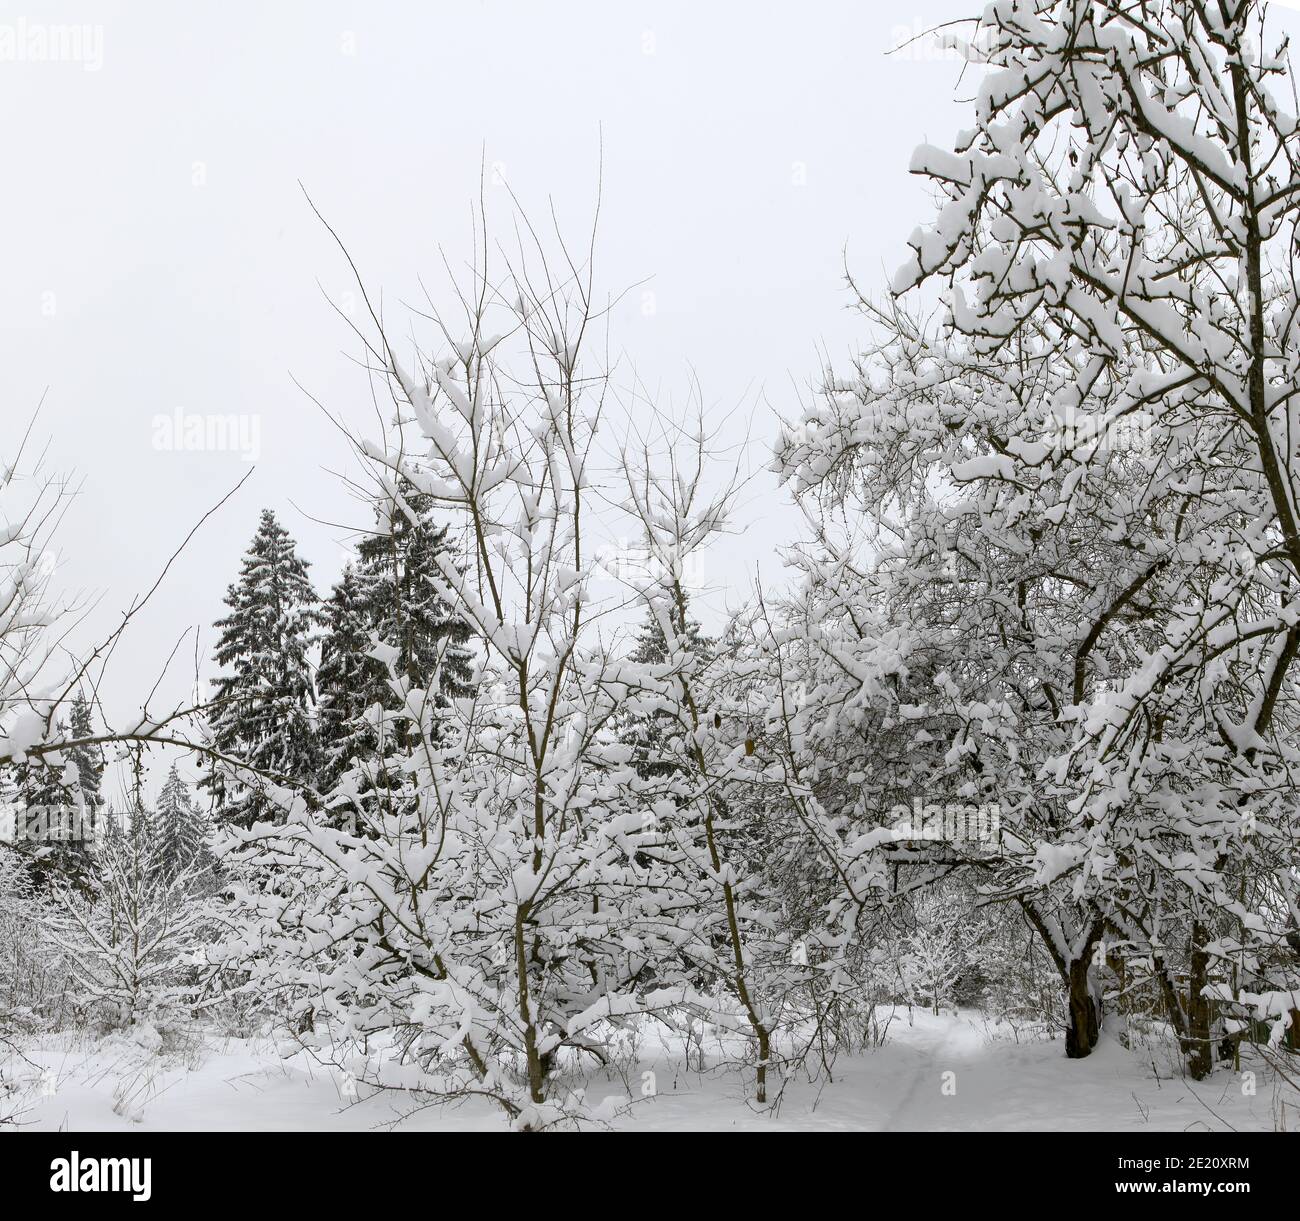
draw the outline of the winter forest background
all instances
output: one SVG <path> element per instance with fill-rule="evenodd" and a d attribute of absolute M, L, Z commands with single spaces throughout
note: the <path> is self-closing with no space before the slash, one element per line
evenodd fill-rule
<path fill-rule="evenodd" d="M 662 7 L 591 18 L 580 46 L 529 5 L 411 18 L 447 55 L 494 37 L 533 72 L 484 99 L 481 82 L 431 81 L 395 8 L 359 30 L 333 11 L 278 9 L 256 47 L 115 21 L 0 26 L 5 88 L 79 118 L 78 205 L 38 128 L 14 137 L 35 176 L 14 220 L 82 235 L 16 264 L 0 549 L 0 1127 L 1035 1127 L 1292 1129 L 1300 1117 L 1300 281 L 1300 146 L 1289 6 L 1215 0 L 956 0 L 919 6 L 912 24 L 864 12 L 764 20 Z M 135 59 L 191 103 L 164 123 L 111 81 Z M 242 65 L 246 89 L 195 71 L 194 46 Z M 360 98 L 389 120 L 375 132 L 352 112 Z M 426 129 L 427 89 L 453 108 Z"/>

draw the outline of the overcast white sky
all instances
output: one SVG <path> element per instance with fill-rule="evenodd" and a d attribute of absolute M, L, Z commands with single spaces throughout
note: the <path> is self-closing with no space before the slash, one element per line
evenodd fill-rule
<path fill-rule="evenodd" d="M 821 349 L 844 356 L 861 336 L 842 283 L 843 254 L 863 284 L 883 286 L 930 201 L 906 170 L 912 148 L 926 138 L 947 144 L 966 116 L 953 100 L 959 65 L 923 47 L 887 57 L 909 31 L 980 10 L 979 0 L 807 3 L 672 2 L 166 3 L 0 4 L 0 98 L 6 122 L 0 351 L 8 439 L 48 387 L 43 423 L 54 467 L 85 479 L 61 537 L 60 587 L 103 598 L 93 624 L 101 630 L 143 588 L 194 521 L 248 469 L 240 452 L 162 452 L 153 447 L 156 414 L 256 415 L 261 448 L 253 477 L 188 550 L 120 650 L 106 694 L 112 713 L 138 706 L 172 642 L 190 624 L 202 625 L 204 648 L 261 507 L 272 506 L 300 543 L 322 592 L 337 575 L 344 535 L 309 519 L 363 521 L 329 471 L 347 464 L 345 446 L 291 379 L 295 377 L 332 409 L 364 422 L 369 408 L 347 330 L 322 297 L 348 289 L 347 268 L 299 192 L 299 179 L 348 244 L 367 281 L 392 301 L 418 299 L 418 277 L 438 285 L 439 244 L 457 258 L 467 245 L 481 162 L 497 167 L 531 211 L 554 203 L 580 233 L 592 208 L 602 135 L 605 179 L 598 277 L 611 293 L 648 278 L 655 309 L 647 315 L 639 288 L 616 313 L 611 337 L 645 382 L 680 404 L 693 368 L 718 413 L 743 403 L 760 464 L 775 432 L 773 411 L 795 411 L 798 391 L 817 380 Z M 706 618 L 740 593 L 758 563 L 779 580 L 773 545 L 796 526 L 768 478 L 699 600 Z M 81 62 L 36 61 L 5 51 L 37 26 L 94 26 Z M 488 187 L 489 218 L 510 221 L 504 189 Z M 169 691 L 188 686 L 183 665 Z"/>

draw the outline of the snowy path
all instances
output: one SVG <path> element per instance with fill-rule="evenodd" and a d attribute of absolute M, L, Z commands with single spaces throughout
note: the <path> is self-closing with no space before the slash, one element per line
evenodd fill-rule
<path fill-rule="evenodd" d="M 945 1073 L 951 1073 L 955 1076 L 947 1083 L 950 1089 L 959 1086 L 968 1066 L 976 1063 L 980 1053 L 989 1053 L 989 1045 L 974 1025 L 961 1019 L 946 1021 L 935 1019 L 905 1028 L 906 1033 L 896 1035 L 900 1040 L 906 1036 L 906 1045 L 899 1049 L 915 1060 L 905 1092 L 889 1113 L 881 1130 L 904 1131 L 928 1126 L 937 1101 L 952 1103 L 958 1095 L 944 1095 Z M 924 1014 L 927 1020 L 933 1015 Z"/>
<path fill-rule="evenodd" d="M 1261 1082 L 1256 1097 L 1243 1093 L 1240 1077 L 1223 1068 L 1205 1083 L 1194 1083 L 1173 1074 L 1170 1066 L 1154 1063 L 1151 1054 L 1131 1055 L 1113 1039 L 1104 1038 L 1092 1056 L 1078 1062 L 1065 1059 L 1060 1041 L 1022 1044 L 989 1038 L 985 1027 L 970 1016 L 917 1014 L 911 1026 L 899 1017 L 890 1030 L 895 1071 L 872 1062 L 871 1085 L 878 1093 L 883 1130 L 906 1131 L 1034 1130 L 1047 1129 L 1185 1130 L 1270 1129 L 1273 1125 L 1271 1088 Z"/>

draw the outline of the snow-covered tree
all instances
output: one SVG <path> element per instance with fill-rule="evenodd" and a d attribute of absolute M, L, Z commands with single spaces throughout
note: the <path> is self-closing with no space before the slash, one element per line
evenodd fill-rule
<path fill-rule="evenodd" d="M 668 711 L 660 710 L 647 716 L 629 717 L 623 731 L 624 740 L 631 744 L 635 752 L 634 765 L 640 775 L 647 778 L 664 775 L 681 768 L 682 762 L 666 739 Z M 669 659 L 670 649 L 658 608 L 647 609 L 629 658 L 633 663 L 643 666 L 664 666 Z M 691 615 L 688 595 L 682 608 L 669 603 L 664 612 L 684 647 L 694 654 L 701 654 L 710 646 L 698 623 Z"/>
<path fill-rule="evenodd" d="M 317 675 L 319 698 L 319 732 L 323 757 L 320 788 L 330 790 L 341 776 L 353 767 L 358 757 L 373 754 L 374 745 L 368 725 L 361 719 L 374 694 L 384 668 L 369 655 L 373 644 L 371 616 L 354 565 L 348 564 L 323 606 L 321 660 Z"/>
<path fill-rule="evenodd" d="M 54 873 L 80 877 L 88 863 L 88 853 L 93 850 L 96 816 L 101 803 L 94 747 L 77 746 L 61 754 L 39 755 L 15 768 L 17 787 L 17 837 L 28 846 L 34 879 L 43 883 Z M 52 728 L 58 739 L 83 739 L 91 734 L 88 711 L 83 699 L 73 704 L 76 728 L 70 729 L 60 719 Z"/>
<path fill-rule="evenodd" d="M 981 931 L 969 906 L 955 901 L 950 897 L 926 891 L 918 896 L 914 909 L 914 924 L 904 937 L 905 952 L 902 963 L 905 990 L 909 997 L 918 996 L 937 1017 L 943 1007 L 956 1005 L 959 987 L 964 977 L 974 971 Z"/>
<path fill-rule="evenodd" d="M 215 625 L 222 631 L 213 657 L 226 671 L 216 681 L 210 724 L 214 748 L 280 783 L 313 782 L 320 766 L 320 747 L 314 720 L 315 692 L 309 655 L 321 613 L 307 573 L 308 564 L 296 551 L 294 542 L 269 509 L 262 511 L 254 538 L 242 562 L 239 580 L 229 587 L 225 601 L 231 612 Z M 218 818 L 225 823 L 248 826 L 275 812 L 254 776 L 214 767 L 199 782 L 212 793 Z"/>
<path fill-rule="evenodd" d="M 212 915 L 192 884 L 203 865 L 197 860 L 173 872 L 156 859 L 149 833 L 149 813 L 137 810 L 124 830 L 111 830 L 101 842 L 88 889 L 59 884 L 53 889 L 56 910 L 50 924 L 50 936 L 67 953 L 86 1006 L 100 1009 L 113 1021 L 126 1026 L 183 1001 L 179 990 L 196 955 L 201 955 Z"/>
<path fill-rule="evenodd" d="M 1069 997 L 1068 1053 L 1088 1054 L 1100 1025 L 1100 991 L 1095 959 L 1128 864 L 1108 879 L 1083 871 L 1070 799 L 1079 781 L 1069 767 L 1074 705 L 1131 670 L 1152 644 L 1151 607 L 1166 596 L 1164 573 L 1138 560 L 1147 530 L 1110 535 L 1097 522 L 1141 474 L 1132 452 L 1092 442 L 1093 488 L 1062 506 L 1066 472 L 1050 469 L 1035 482 L 1032 500 L 1021 487 L 1006 489 L 1004 497 L 962 494 L 976 472 L 1024 431 L 1038 437 L 1049 409 L 1054 388 L 1068 384 L 1072 365 L 1048 344 L 982 357 L 956 338 L 932 335 L 898 311 L 875 312 L 871 318 L 884 338 L 863 358 L 857 379 L 832 383 L 821 413 L 784 438 L 783 457 L 800 493 L 843 509 L 856 505 L 874 528 L 863 540 L 821 538 L 821 553 L 804 556 L 809 585 L 803 623 L 812 654 L 811 698 L 803 718 L 815 732 L 809 746 L 822 759 L 845 748 L 858 756 L 849 766 L 867 782 L 863 847 L 914 870 L 974 868 L 987 892 L 1015 899 L 1044 940 Z M 913 801 L 998 810 L 997 850 L 982 838 L 919 848 L 892 843 L 884 813 Z M 863 751 L 865 731 L 877 744 Z"/>
<path fill-rule="evenodd" d="M 77 744 L 69 749 L 68 754 L 77 771 L 77 786 L 80 796 L 82 827 L 80 838 L 83 843 L 93 843 L 100 828 L 100 823 L 106 800 L 101 792 L 104 763 L 102 746 L 93 741 L 96 735 L 90 703 L 80 690 L 72 704 L 69 720 L 69 735 Z"/>
<path fill-rule="evenodd" d="M 357 576 L 373 630 L 380 641 L 397 649 L 396 666 L 412 685 L 429 686 L 436 676 L 441 690 L 450 697 L 468 694 L 472 660 L 465 646 L 470 628 L 453 613 L 438 589 L 443 564 L 457 562 L 446 525 L 438 526 L 434 519 L 435 497 L 420 491 L 401 473 L 387 480 L 376 500 L 375 529 L 358 544 Z M 372 682 L 371 690 L 377 699 L 390 700 L 390 694 L 381 682 Z"/>
<path fill-rule="evenodd" d="M 1083 871 L 1113 886 L 1122 924 L 1136 939 L 1152 938 L 1152 914 L 1123 885 L 1136 856 L 1153 855 L 1181 886 L 1190 918 L 1192 979 L 1185 1039 L 1196 1073 L 1208 1071 L 1210 965 L 1271 954 L 1284 935 L 1285 919 L 1244 908 L 1234 882 L 1238 864 L 1276 877 L 1296 838 L 1292 736 L 1298 631 L 1291 603 L 1300 556 L 1290 419 L 1298 357 L 1293 249 L 1300 210 L 1300 129 L 1287 109 L 1289 65 L 1261 2 L 1205 5 L 1176 0 L 1135 8 L 1116 2 L 1035 5 L 1031 21 L 989 12 L 975 54 L 990 66 L 972 130 L 953 154 L 922 148 L 914 162 L 948 197 L 932 230 L 918 233 L 897 289 L 938 277 L 948 286 L 954 324 L 980 352 L 1001 349 L 1032 326 L 1062 336 L 1078 378 L 1053 401 L 1060 416 L 1087 428 L 1060 457 L 1031 443 L 1010 449 L 1003 465 L 967 472 L 982 486 L 1027 483 L 1048 466 L 1069 471 L 1062 503 L 1094 494 L 1097 439 L 1129 418 L 1142 421 L 1142 476 L 1096 517 L 1108 536 L 1134 544 L 1131 581 L 1114 608 L 1148 607 L 1149 635 L 1135 665 L 1121 675 L 1085 683 L 1073 702 L 1071 756 L 1083 783 L 1076 805 Z M 1209 911 L 1234 912 L 1235 931 L 1215 937 Z M 1285 1022 L 1286 988 L 1264 1011 Z M 1099 639 L 1115 617 L 1105 607 L 1093 623 Z"/>
<path fill-rule="evenodd" d="M 827 538 L 805 564 L 822 603 L 813 622 L 823 641 L 826 609 L 852 631 L 831 641 L 858 675 L 840 687 L 869 691 L 887 729 L 914 727 L 913 749 L 898 759 L 917 793 L 1001 804 L 1002 845 L 990 858 L 961 849 L 947 860 L 981 870 L 991 891 L 1014 896 L 1043 938 L 1068 988 L 1068 1053 L 1088 1054 L 1100 1021 L 1099 953 L 1111 935 L 1150 953 L 1171 928 L 1187 929 L 1191 1000 L 1181 1031 L 1195 1073 L 1208 1071 L 1208 987 L 1233 965 L 1249 972 L 1279 947 L 1295 897 L 1286 854 L 1297 836 L 1290 778 L 1296 636 L 1289 605 L 1296 561 L 1284 420 L 1291 401 L 1291 236 L 1300 200 L 1291 185 L 1295 125 L 1269 91 L 1284 62 L 1268 53 L 1261 5 L 1073 3 L 992 4 L 964 50 L 985 68 L 973 126 L 952 153 L 924 147 L 913 161 L 946 198 L 935 226 L 917 233 L 896 291 L 937 282 L 947 310 L 942 331 L 892 309 L 873 313 L 886 335 L 850 379 L 831 378 L 826 401 L 783 439 L 783 462 L 802 494 L 869 504 L 871 556 Z M 1241 872 L 1275 880 L 1271 897 L 1242 902 Z M 1287 992 L 1273 987 L 1262 1007 L 1281 1021 Z M 844 701 L 817 699 L 842 727 Z"/>
<path fill-rule="evenodd" d="M 409 750 L 404 720 L 391 714 L 398 710 L 398 696 L 390 684 L 388 666 L 373 655 L 373 649 L 396 650 L 394 665 L 410 687 L 437 689 L 442 703 L 469 693 L 471 657 L 466 645 L 470 629 L 452 613 L 437 589 L 440 556 L 451 556 L 448 527 L 434 523 L 431 496 L 418 492 L 404 476 L 381 476 L 382 488 L 376 498 L 376 528 L 359 543 L 357 565 L 348 567 L 325 608 L 326 631 L 318 680 L 321 702 L 321 740 L 328 761 L 321 789 L 343 788 L 354 817 L 372 818 L 378 803 L 394 800 L 404 781 L 394 767 Z"/>
<path fill-rule="evenodd" d="M 70 968 L 63 950 L 48 935 L 53 901 L 49 887 L 35 885 L 29 858 L 9 844 L 0 841 L 0 1038 L 21 1030 L 55 1028 L 68 1020 L 70 1003 L 68 984 Z"/>
<path fill-rule="evenodd" d="M 210 843 L 211 829 L 205 813 L 194 801 L 188 786 L 173 763 L 153 809 L 149 812 L 147 830 L 152 867 L 160 870 L 165 878 L 177 878 L 185 874 L 201 880 L 213 865 Z"/>

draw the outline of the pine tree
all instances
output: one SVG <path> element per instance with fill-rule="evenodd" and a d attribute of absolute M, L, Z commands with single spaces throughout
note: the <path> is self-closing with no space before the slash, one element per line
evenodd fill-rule
<path fill-rule="evenodd" d="M 173 879 L 192 867 L 200 870 L 212 860 L 208 840 L 210 827 L 204 813 L 194 804 L 189 788 L 173 763 L 154 810 L 147 818 L 148 831 L 155 865 L 165 877 Z"/>
<path fill-rule="evenodd" d="M 57 839 L 62 825 L 69 795 L 62 782 L 60 771 L 44 758 L 37 758 L 17 765 L 16 774 L 20 809 L 17 822 L 19 838 L 34 844 L 46 843 Z"/>
<path fill-rule="evenodd" d="M 397 760 L 410 749 L 406 721 L 393 715 L 402 703 L 391 685 L 389 668 L 370 654 L 376 642 L 394 649 L 393 671 L 413 690 L 432 690 L 440 705 L 470 692 L 472 655 L 466 646 L 469 628 L 453 615 L 434 584 L 440 558 L 450 552 L 449 527 L 438 527 L 432 519 L 433 500 L 404 479 L 376 508 L 376 529 L 358 547 L 359 564 L 345 572 L 324 611 L 327 628 L 320 673 L 322 738 L 326 754 L 326 778 L 332 786 L 353 771 L 348 787 L 368 809 L 375 805 L 367 796 L 382 791 L 390 801 L 403 784 Z"/>
<path fill-rule="evenodd" d="M 319 733 L 324 756 L 321 790 L 330 789 L 358 757 L 374 754 L 374 733 L 360 717 L 382 682 L 383 668 L 368 654 L 371 647 L 371 616 L 356 569 L 349 563 L 324 606 L 323 618 L 325 631 L 317 679 L 319 695 Z"/>
<path fill-rule="evenodd" d="M 683 765 L 680 759 L 668 757 L 666 713 L 659 713 L 646 717 L 630 718 L 622 736 L 635 750 L 633 765 L 644 780 L 665 776 L 682 769 Z M 669 659 L 669 648 L 662 621 L 651 607 L 639 631 L 629 659 L 635 664 L 653 666 L 666 664 Z M 681 647 L 696 655 L 705 654 L 711 643 L 691 615 L 688 602 L 666 608 L 669 621 Z"/>
<path fill-rule="evenodd" d="M 102 781 L 104 766 L 102 750 L 98 745 L 83 744 L 72 747 L 68 753 L 77 767 L 79 787 L 83 803 L 81 841 L 92 845 L 100 828 L 105 799 L 102 795 Z M 74 700 L 70 717 L 70 734 L 75 741 L 93 737 L 94 731 L 91 709 L 83 694 L 79 692 Z"/>
<path fill-rule="evenodd" d="M 85 744 L 71 747 L 62 755 L 32 760 L 13 769 L 19 815 L 16 821 L 17 837 L 46 845 L 45 865 L 77 873 L 85 866 L 87 853 L 93 849 L 97 824 L 104 801 L 102 794 L 103 755 L 97 745 Z M 74 741 L 91 737 L 95 733 L 89 703 L 80 691 L 71 706 L 70 724 L 57 723 L 58 738 Z"/>
<path fill-rule="evenodd" d="M 378 503 L 376 531 L 359 545 L 359 581 L 369 613 L 371 628 L 381 641 L 398 649 L 397 669 L 415 687 L 429 687 L 440 664 L 440 692 L 451 697 L 468 694 L 471 670 L 467 625 L 452 615 L 445 601 L 439 597 L 432 579 L 439 574 L 438 558 L 450 552 L 449 527 L 438 528 L 432 519 L 433 499 L 402 478 L 393 493 Z M 370 689 L 379 702 L 391 701 L 382 668 L 375 667 Z"/>
<path fill-rule="evenodd" d="M 225 601 L 231 613 L 216 623 L 222 634 L 213 656 L 228 672 L 216 680 L 216 707 L 211 723 L 216 749 L 278 778 L 314 783 L 319 769 L 320 747 L 313 718 L 315 699 L 309 655 L 320 616 L 318 600 L 307 575 L 308 563 L 296 553 L 294 541 L 269 510 L 263 510 L 255 537 L 243 561 L 239 580 L 229 587 Z M 246 827 L 275 813 L 257 786 L 232 779 L 215 769 L 200 782 L 212 792 L 219 819 Z"/>
<path fill-rule="evenodd" d="M 80 885 L 90 862 L 85 834 L 83 799 L 69 761 L 57 766 L 52 757 L 42 757 L 19 765 L 13 770 L 16 789 L 15 838 L 25 843 L 30 853 L 29 860 L 33 882 L 42 887 L 56 876 Z M 60 722 L 57 731 L 61 739 L 68 736 L 65 726 Z"/>

